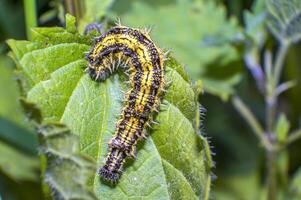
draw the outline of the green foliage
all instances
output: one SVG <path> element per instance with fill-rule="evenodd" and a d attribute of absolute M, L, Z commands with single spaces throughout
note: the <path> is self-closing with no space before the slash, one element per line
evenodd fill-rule
<path fill-rule="evenodd" d="M 88 178 L 92 176 L 95 170 L 95 166 L 92 161 L 80 155 L 78 151 L 79 147 L 79 144 L 77 136 L 71 133 L 70 130 L 61 124 L 49 124 L 46 126 L 41 127 L 39 131 L 40 137 L 41 147 L 43 152 L 46 156 L 47 160 L 46 172 L 45 177 L 45 181 L 51 188 L 51 190 L 55 199 L 84 199 L 86 200 L 95 199 L 95 197 L 86 184 L 88 180 Z"/>
<path fill-rule="evenodd" d="M 236 165 L 241 162 L 236 160 L 235 164 L 231 169 L 230 173 L 226 171 L 227 175 L 220 178 L 222 184 L 215 193 L 218 199 L 298 199 L 297 178 L 292 183 L 289 173 L 301 164 L 290 156 L 294 155 L 287 146 L 298 139 L 301 134 L 300 127 L 293 123 L 291 120 L 292 113 L 297 112 L 286 108 L 291 108 L 292 104 L 286 99 L 285 95 L 280 99 L 279 95 L 296 85 L 294 80 L 281 83 L 283 77 L 285 78 L 283 71 L 289 65 L 284 61 L 289 60 L 286 56 L 293 42 L 299 41 L 300 37 L 300 1 L 268 0 L 266 1 L 258 0 L 253 3 L 251 11 L 244 11 L 244 34 L 245 52 L 244 57 L 246 66 L 250 71 L 252 76 L 252 80 L 255 80 L 257 88 L 265 101 L 265 105 L 261 107 L 262 99 L 257 103 L 258 99 L 253 87 L 248 84 L 242 86 L 238 94 L 243 97 L 243 101 L 236 97 L 234 97 L 232 102 L 234 106 L 252 129 L 259 140 L 260 145 L 264 150 L 264 155 L 258 152 L 259 159 L 250 162 L 253 152 L 248 154 L 244 159 L 244 163 L 251 163 L 244 168 Z M 255 146 L 249 142 L 243 147 L 237 148 L 240 155 L 249 150 L 256 150 Z M 277 40 L 273 41 L 267 31 L 270 30 Z M 234 140 L 228 143 L 237 146 L 240 142 Z M 294 185 L 294 188 L 289 191 L 290 185 Z M 297 129 L 290 133 L 290 128 Z M 271 47 L 279 47 L 276 51 Z M 300 148 L 294 152 L 299 154 Z M 288 106 L 283 109 L 283 105 Z M 247 137 L 244 133 L 245 141 Z M 223 141 L 224 146 L 227 143 Z M 232 150 L 236 147 L 230 147 Z M 278 46 L 274 44 L 278 42 Z M 264 125 L 261 125 L 263 120 Z M 265 159 L 260 159 L 264 156 Z M 295 167 L 292 166 L 294 162 Z"/>
<path fill-rule="evenodd" d="M 288 197 L 294 200 L 300 199 L 301 195 L 300 185 L 301 181 L 301 170 L 299 169 L 294 175 L 291 182 L 289 186 L 289 193 Z"/>
<path fill-rule="evenodd" d="M 32 181 L 37 180 L 38 176 L 37 172 L 36 171 L 39 167 L 39 161 L 35 156 L 31 156 L 26 154 L 19 151 L 7 144 L 1 141 L 0 142 L 0 169 L 6 174 L 13 179 L 18 180 L 28 180 Z M 22 169 L 19 167 L 22 166 Z"/>
<path fill-rule="evenodd" d="M 11 4 L 10 1 L 0 1 L 0 28 L 1 32 L 0 37 L 0 41 L 4 40 L 9 37 L 19 38 L 23 36 L 24 36 L 24 24 L 19 20 L 23 18 L 23 9 L 20 2 L 17 4 Z M 13 15 L 11 14 L 14 13 Z"/>
<path fill-rule="evenodd" d="M 77 197 L 91 199 L 95 198 L 108 199 L 141 198 L 150 199 L 199 198 L 208 199 L 211 176 L 210 171 L 212 164 L 209 148 L 206 139 L 197 134 L 196 126 L 198 105 L 196 101 L 198 93 L 195 93 L 194 88 L 183 68 L 173 59 L 166 63 L 166 79 L 172 81 L 156 119 L 160 123 L 149 130 L 150 137 L 145 141 L 139 143 L 137 159 L 126 163 L 124 173 L 119 183 L 115 186 L 108 185 L 102 182 L 96 173 L 96 169 L 102 164 L 108 150 L 107 143 L 115 129 L 115 123 L 122 107 L 122 92 L 128 89 L 124 82 L 126 78 L 124 74 L 115 74 L 102 83 L 95 82 L 84 72 L 87 62 L 84 58 L 86 51 L 91 47 L 92 36 L 83 36 L 75 31 L 74 17 L 67 15 L 66 28 L 37 28 L 33 30 L 33 41 L 7 41 L 13 51 L 13 56 L 19 68 L 17 72 L 21 79 L 21 85 L 25 95 L 24 105 L 35 114 L 34 119 L 44 125 L 41 129 L 42 136 L 41 145 L 46 155 L 45 179 L 57 196 L 66 198 Z M 61 125 L 53 125 L 53 122 L 66 124 L 67 128 Z"/>
<path fill-rule="evenodd" d="M 17 101 L 18 91 L 17 85 L 13 79 L 12 64 L 7 57 L 0 57 L 0 128 L 1 126 L 0 133 L 0 167 L 1 171 L 13 179 L 18 180 L 36 180 L 39 175 L 35 172 L 38 168 L 39 163 L 37 158 L 32 154 L 35 154 L 37 145 L 36 138 L 28 129 L 22 121 L 24 120 L 24 116 Z M 20 168 L 18 167 L 24 163 L 24 168 Z M 10 159 L 15 158 L 17 159 Z"/>
<path fill-rule="evenodd" d="M 299 0 L 289 0 L 291 1 L 283 0 L 267 0 L 267 7 L 269 12 L 269 16 L 268 25 L 270 29 L 274 35 L 279 41 L 284 42 L 296 42 L 300 40 L 301 38 L 301 5 Z"/>
<path fill-rule="evenodd" d="M 20 125 L 22 125 L 21 121 L 23 120 L 23 116 L 22 112 L 19 108 L 17 99 L 19 94 L 18 93 L 17 83 L 16 82 L 13 77 L 13 68 L 12 64 L 13 64 L 10 59 L 4 56 L 0 56 L 0 106 L 1 104 L 0 111 L 0 116 L 3 117 L 5 116 L 8 119 Z M 14 115 L 11 114 L 14 113 Z"/>
<path fill-rule="evenodd" d="M 83 17 L 82 18 L 79 22 L 79 30 L 83 32 L 84 29 L 86 24 L 93 22 L 97 22 L 100 21 L 101 17 L 102 19 L 108 11 L 109 9 L 112 5 L 114 1 L 115 0 L 89 0 L 83 2 L 85 8 L 85 12 Z"/>
<path fill-rule="evenodd" d="M 237 62 L 240 58 L 240 54 L 238 50 L 228 42 L 236 39 L 240 31 L 237 22 L 234 18 L 226 19 L 226 13 L 224 8 L 211 1 L 186 1 L 178 0 L 162 2 L 160 1 L 124 1 L 120 0 L 115 2 L 113 8 L 114 14 L 111 14 L 111 18 L 121 17 L 123 23 L 129 26 L 142 27 L 153 27 L 153 31 L 154 39 L 165 48 L 171 48 L 174 56 L 187 66 L 188 71 L 194 80 L 201 78 L 204 84 L 205 90 L 222 98 L 227 99 L 229 95 L 234 93 L 233 87 L 240 81 L 241 65 Z"/>
<path fill-rule="evenodd" d="M 114 0 L 96 0 L 92 1 L 85 1 L 85 8 L 86 6 L 85 17 L 83 18 L 88 18 L 87 22 L 99 21 L 100 18 L 105 16 L 110 6 L 113 4 Z"/>
<path fill-rule="evenodd" d="M 287 136 L 289 131 L 290 125 L 290 123 L 286 117 L 285 114 L 281 114 L 278 119 L 276 124 L 276 128 L 275 132 L 278 140 L 281 142 L 286 142 Z"/>
<path fill-rule="evenodd" d="M 266 34 L 265 26 L 265 22 L 267 14 L 266 10 L 265 1 L 263 0 L 258 0 L 253 3 L 253 5 L 250 12 L 249 10 L 244 11 L 245 31 L 247 38 L 247 39 L 251 39 L 252 45 L 254 47 L 260 47 L 262 44 Z"/>

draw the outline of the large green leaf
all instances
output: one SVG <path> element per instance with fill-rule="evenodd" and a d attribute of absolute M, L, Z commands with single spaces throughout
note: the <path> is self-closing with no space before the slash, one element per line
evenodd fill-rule
<path fill-rule="evenodd" d="M 0 56 L 0 171 L 5 174 L 10 178 L 18 181 L 23 180 L 38 181 L 38 175 L 37 171 L 39 167 L 39 161 L 37 155 L 37 139 L 25 123 L 24 115 L 21 111 L 21 107 L 18 102 L 17 98 L 18 96 L 18 88 L 13 75 L 13 64 L 9 58 L 5 56 Z"/>
<path fill-rule="evenodd" d="M 173 54 L 179 61 L 187 66 L 188 71 L 193 79 L 202 79 L 205 90 L 226 99 L 234 92 L 233 86 L 237 84 L 240 80 L 241 64 L 236 62 L 240 59 L 240 55 L 237 49 L 231 45 L 229 41 L 235 40 L 240 31 L 236 20 L 232 17 L 228 20 L 226 17 L 226 12 L 224 8 L 211 1 L 186 1 L 182 0 L 158 1 L 151 0 L 143 1 L 136 0 L 130 1 L 117 0 L 114 4 L 112 13 L 112 20 L 119 16 L 126 25 L 138 27 L 153 27 L 153 31 L 154 39 L 166 49 L 172 49 Z"/>
<path fill-rule="evenodd" d="M 268 23 L 269 27 L 278 40 L 281 41 L 298 42 L 301 38 L 301 4 L 299 0 L 268 0 L 266 1 L 269 14 L 269 19 Z"/>
<path fill-rule="evenodd" d="M 21 108 L 19 104 L 18 103 L 18 95 L 19 95 L 16 81 L 14 80 L 13 71 L 13 63 L 7 56 L 1 55 L 3 56 L 0 56 L 0 105 L 0 117 L 6 118 L 7 119 L 19 125 L 24 127 L 25 125 L 24 120 L 24 116 L 20 108 Z"/>
<path fill-rule="evenodd" d="M 8 41 L 19 69 L 18 73 L 21 78 L 21 85 L 26 96 L 24 104 L 35 119 L 48 127 L 43 133 L 57 136 L 57 141 L 52 137 L 44 137 L 42 146 L 48 154 L 45 178 L 50 185 L 59 197 L 71 198 L 73 194 L 80 194 L 76 190 L 81 190 L 90 195 L 81 198 L 93 198 L 90 191 L 99 199 L 199 199 L 197 198 L 208 199 L 211 176 L 210 171 L 212 164 L 209 146 L 205 138 L 197 134 L 196 125 L 198 121 L 198 104 L 196 100 L 198 95 L 183 68 L 173 59 L 166 63 L 166 79 L 172 82 L 160 108 L 160 113 L 155 117 L 159 124 L 148 130 L 150 137 L 145 141 L 139 142 L 137 159 L 134 161 L 128 160 L 125 165 L 124 173 L 116 186 L 104 184 L 96 173 L 96 169 L 102 165 L 108 150 L 107 142 L 111 138 L 122 107 L 123 91 L 128 89 L 125 83 L 126 78 L 124 74 L 115 74 L 102 83 L 94 82 L 84 71 L 87 65 L 84 54 L 91 46 L 92 36 L 82 36 L 75 31 L 75 19 L 67 15 L 66 28 L 37 28 L 33 30 L 33 41 Z M 64 123 L 68 127 L 54 126 L 52 122 Z M 89 171 L 94 168 L 93 175 L 82 174 L 83 170 Z M 75 143 L 79 142 L 79 147 L 70 145 L 69 137 Z M 68 138 L 61 138 L 62 132 L 67 133 Z M 78 139 L 70 134 L 70 131 L 76 135 Z M 83 187 L 78 187 L 78 182 Z M 55 163 L 59 163 L 58 167 Z"/>

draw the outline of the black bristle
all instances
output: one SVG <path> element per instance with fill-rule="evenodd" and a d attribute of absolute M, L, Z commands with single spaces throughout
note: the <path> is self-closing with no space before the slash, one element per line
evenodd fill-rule
<path fill-rule="evenodd" d="M 115 183 L 118 182 L 118 181 L 120 177 L 120 173 L 111 171 L 107 169 L 106 169 L 105 165 L 104 167 L 100 168 L 98 172 L 98 173 L 104 180 Z"/>

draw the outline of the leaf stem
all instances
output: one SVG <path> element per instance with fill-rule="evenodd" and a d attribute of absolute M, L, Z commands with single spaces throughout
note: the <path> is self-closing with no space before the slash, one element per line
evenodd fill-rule
<path fill-rule="evenodd" d="M 297 140 L 301 138 L 301 129 L 299 129 L 295 131 L 290 134 L 287 140 L 287 144 L 290 144 Z"/>
<path fill-rule="evenodd" d="M 31 27 L 32 28 L 37 26 L 37 17 L 36 8 L 36 4 L 35 0 L 23 0 L 24 6 L 25 15 L 26 23 L 26 27 L 27 37 L 30 41 L 32 38 L 31 31 Z"/>
<path fill-rule="evenodd" d="M 274 64 L 274 87 L 276 87 L 279 83 L 281 76 L 282 71 L 284 64 L 285 58 L 287 54 L 288 48 L 290 45 L 290 43 L 285 41 L 284 41 L 280 43 L 280 46 L 276 56 L 276 60 Z"/>
<path fill-rule="evenodd" d="M 270 143 L 264 135 L 264 130 L 253 114 L 244 102 L 238 96 L 234 96 L 232 99 L 232 103 L 236 109 L 246 121 L 252 129 L 255 134 L 263 144 L 266 149 L 272 149 L 272 147 Z"/>
<path fill-rule="evenodd" d="M 277 173 L 276 164 L 277 152 L 273 150 L 271 151 L 267 151 L 267 166 L 268 172 L 267 176 L 268 190 L 268 200 L 276 200 L 277 182 L 276 177 Z"/>

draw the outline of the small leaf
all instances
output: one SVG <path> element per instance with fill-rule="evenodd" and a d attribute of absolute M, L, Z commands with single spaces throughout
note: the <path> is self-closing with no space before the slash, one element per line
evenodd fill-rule
<path fill-rule="evenodd" d="M 271 31 L 278 40 L 282 42 L 298 42 L 301 38 L 301 5 L 299 0 L 267 0 L 267 7 L 269 12 L 268 25 Z"/>
<path fill-rule="evenodd" d="M 278 118 L 276 125 L 275 131 L 277 136 L 278 141 L 283 143 L 284 142 L 286 141 L 287 137 L 290 127 L 290 123 L 286 117 L 285 114 L 282 113 Z"/>
<path fill-rule="evenodd" d="M 265 30 L 265 25 L 267 13 L 266 10 L 265 1 L 263 0 L 255 0 L 253 4 L 251 10 L 251 11 L 246 10 L 244 13 L 245 28 L 245 32 L 249 38 L 251 38 L 255 46 L 259 47 L 262 45 L 266 35 Z"/>
<path fill-rule="evenodd" d="M 246 67 L 249 69 L 252 75 L 256 82 L 257 87 L 260 91 L 264 91 L 265 83 L 265 75 L 262 69 L 260 62 L 261 62 L 260 57 L 261 52 L 264 44 L 266 40 L 266 35 L 267 35 L 265 26 L 267 17 L 267 13 L 265 4 L 265 0 L 256 0 L 252 6 L 251 11 L 247 10 L 244 11 L 245 32 L 245 52 L 244 59 Z"/>
<path fill-rule="evenodd" d="M 69 14 L 66 14 L 66 28 L 67 32 L 71 33 L 75 33 L 77 32 L 76 23 L 75 25 L 76 21 L 75 17 Z"/>
<path fill-rule="evenodd" d="M 113 187 L 102 182 L 95 170 L 102 165 L 108 151 L 108 142 L 115 130 L 115 124 L 122 108 L 123 92 L 129 89 L 123 81 L 127 78 L 122 74 L 115 73 L 102 83 L 93 81 L 84 71 L 87 65 L 85 58 L 85 53 L 91 46 L 93 36 L 82 36 L 72 29 L 54 28 L 35 28 L 34 41 L 28 42 L 11 40 L 8 42 L 13 51 L 13 56 L 19 67 L 18 73 L 25 88 L 24 104 L 37 120 L 42 119 L 41 123 L 47 125 L 41 131 L 43 137 L 41 142 L 47 161 L 45 178 L 57 196 L 65 199 L 82 195 L 89 198 L 94 196 L 98 199 L 124 199 L 133 198 L 170 199 L 176 194 L 181 198 L 190 197 L 194 199 L 200 198 L 207 199 L 211 180 L 210 172 L 212 165 L 211 155 L 209 146 L 206 139 L 196 134 L 195 125 L 198 104 L 196 100 L 198 96 L 183 67 L 171 58 L 166 64 L 166 80 L 172 81 L 164 98 L 159 113 L 155 119 L 160 123 L 148 131 L 150 137 L 145 141 L 139 142 L 137 159 L 135 161 L 127 160 L 123 174 L 118 184 Z M 68 27 L 72 27 L 73 19 L 68 16 L 67 21 Z M 93 167 L 92 176 L 88 175 Z M 67 125 L 56 125 L 52 122 Z M 89 160 L 93 160 L 92 164 Z"/>

